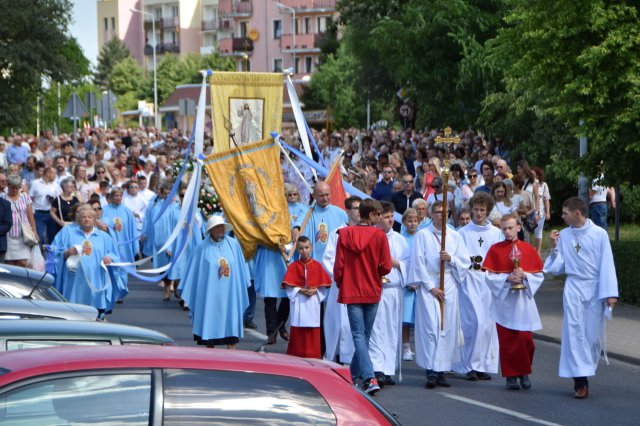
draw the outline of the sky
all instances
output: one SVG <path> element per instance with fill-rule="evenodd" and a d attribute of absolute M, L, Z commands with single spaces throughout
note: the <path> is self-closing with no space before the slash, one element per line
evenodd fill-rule
<path fill-rule="evenodd" d="M 73 5 L 73 21 L 69 28 L 70 32 L 78 41 L 85 55 L 95 68 L 97 61 L 98 52 L 97 29 L 97 0 L 72 0 Z"/>

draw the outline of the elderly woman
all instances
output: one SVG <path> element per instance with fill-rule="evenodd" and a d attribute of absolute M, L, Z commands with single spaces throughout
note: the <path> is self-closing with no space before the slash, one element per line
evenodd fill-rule
<path fill-rule="evenodd" d="M 12 217 L 13 224 L 7 236 L 7 251 L 5 257 L 5 263 L 26 267 L 31 256 L 31 248 L 24 243 L 22 232 L 22 223 L 28 223 L 35 234 L 36 227 L 31 198 L 26 193 L 21 192 L 22 184 L 22 179 L 19 175 L 12 174 L 7 177 L 8 189 L 8 193 L 0 193 L 1 196 L 11 203 Z"/>
<path fill-rule="evenodd" d="M 118 278 L 111 268 L 104 267 L 100 264 L 108 265 L 119 260 L 115 240 L 108 234 L 96 228 L 97 213 L 90 205 L 81 205 L 76 212 L 76 225 L 71 225 L 57 235 L 53 243 L 53 249 L 56 254 L 56 269 L 55 284 L 69 302 L 91 305 L 98 309 L 100 316 L 104 317 L 105 312 L 112 302 L 113 284 Z"/>
<path fill-rule="evenodd" d="M 296 186 L 290 183 L 284 183 L 285 191 L 288 207 L 290 217 L 291 227 L 300 226 L 304 220 L 305 217 L 310 207 L 304 204 L 300 202 L 300 195 Z"/>

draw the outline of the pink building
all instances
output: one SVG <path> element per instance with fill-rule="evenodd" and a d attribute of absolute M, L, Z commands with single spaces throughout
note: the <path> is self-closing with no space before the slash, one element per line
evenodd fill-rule
<path fill-rule="evenodd" d="M 239 70 L 247 70 L 261 72 L 272 72 L 290 68 L 295 69 L 295 79 L 314 73 L 317 66 L 320 49 L 318 44 L 330 22 L 336 15 L 336 0 L 283 0 L 279 2 L 272 0 L 219 0 L 218 8 L 219 22 L 218 32 L 219 54 L 236 57 Z"/>

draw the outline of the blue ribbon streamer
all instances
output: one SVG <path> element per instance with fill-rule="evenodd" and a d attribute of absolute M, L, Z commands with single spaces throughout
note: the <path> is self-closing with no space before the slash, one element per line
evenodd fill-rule
<path fill-rule="evenodd" d="M 310 167 L 314 169 L 319 173 L 325 177 L 329 174 L 329 169 L 317 163 L 310 159 L 304 154 L 298 150 L 292 147 L 285 142 L 281 138 L 280 140 L 281 144 L 290 151 L 297 155 L 302 161 Z M 342 181 L 343 185 L 348 192 L 353 195 L 356 195 L 364 199 L 373 198 L 368 195 L 354 187 L 347 182 L 343 178 Z M 399 213 L 395 212 L 393 216 L 395 221 L 402 224 L 402 217 Z"/>

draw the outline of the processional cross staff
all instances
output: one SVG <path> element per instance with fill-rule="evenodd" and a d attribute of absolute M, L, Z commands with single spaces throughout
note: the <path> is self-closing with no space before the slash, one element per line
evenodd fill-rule
<path fill-rule="evenodd" d="M 445 156 L 441 172 L 443 180 L 443 205 L 441 231 L 441 252 L 446 250 L 447 212 L 448 203 L 447 198 L 448 191 L 449 165 L 449 155 L 448 150 L 445 150 Z M 452 132 L 452 128 L 448 127 L 444 129 L 444 137 L 439 136 L 435 138 L 435 143 L 444 143 L 447 147 L 452 144 L 457 144 L 460 142 L 460 138 L 456 136 L 451 136 Z M 445 261 L 441 259 L 440 262 L 440 289 L 444 294 L 445 276 Z M 441 330 L 444 330 L 444 300 L 439 300 L 440 310 Z"/>

